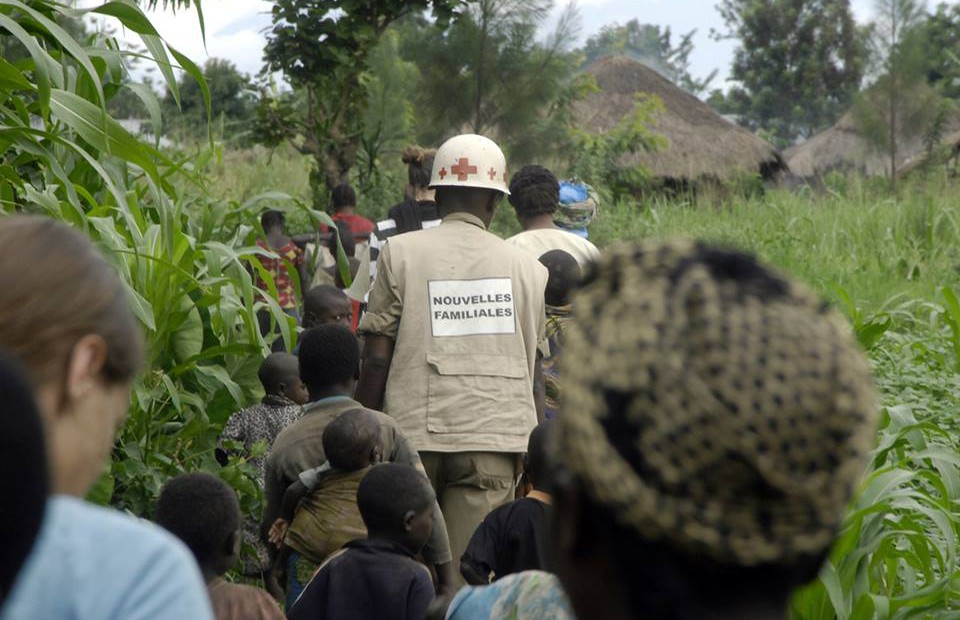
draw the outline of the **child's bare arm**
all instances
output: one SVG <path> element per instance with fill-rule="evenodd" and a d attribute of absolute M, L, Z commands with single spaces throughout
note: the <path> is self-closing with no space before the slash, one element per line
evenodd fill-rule
<path fill-rule="evenodd" d="M 306 496 L 309 490 L 299 479 L 288 486 L 282 497 L 279 517 L 287 522 L 292 522 L 295 513 L 298 505 L 302 499 Z"/>

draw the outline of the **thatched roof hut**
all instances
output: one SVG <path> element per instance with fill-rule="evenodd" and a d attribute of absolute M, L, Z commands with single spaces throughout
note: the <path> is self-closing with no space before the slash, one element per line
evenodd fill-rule
<path fill-rule="evenodd" d="M 783 153 L 791 172 L 797 176 L 808 179 L 820 178 L 831 172 L 854 172 L 869 176 L 890 176 L 890 159 L 887 153 L 870 144 L 862 134 L 852 112 L 847 112 L 834 126 L 817 134 L 800 144 L 789 148 Z M 926 155 L 923 132 L 899 135 L 898 152 L 895 171 L 898 175 L 916 167 Z M 945 123 L 947 134 L 943 144 L 955 144 L 960 138 L 956 137 L 952 143 L 949 138 L 956 133 L 960 134 L 960 114 L 954 114 Z"/>
<path fill-rule="evenodd" d="M 728 121 L 699 99 L 678 87 L 655 71 L 639 62 L 625 57 L 608 57 L 589 66 L 585 71 L 594 77 L 600 90 L 575 105 L 575 118 L 582 129 L 598 133 L 612 129 L 627 115 L 633 111 L 638 93 L 655 94 L 664 103 L 664 111 L 658 114 L 651 129 L 666 139 L 667 147 L 651 153 L 642 152 L 624 157 L 621 163 L 624 167 L 641 165 L 649 170 L 654 177 L 681 183 L 701 181 L 730 181 L 745 173 L 758 173 L 766 180 L 773 179 L 786 169 L 785 161 L 774 147 L 745 129 Z"/>

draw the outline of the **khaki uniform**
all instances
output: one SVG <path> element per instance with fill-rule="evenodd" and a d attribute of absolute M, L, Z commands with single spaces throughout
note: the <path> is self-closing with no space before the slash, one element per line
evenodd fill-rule
<path fill-rule="evenodd" d="M 395 419 L 405 435 L 419 450 L 446 517 L 454 560 L 458 562 L 474 530 L 490 510 L 512 499 L 518 460 L 537 421 L 533 395 L 533 377 L 538 345 L 545 333 L 544 291 L 548 277 L 547 270 L 534 258 L 486 231 L 481 220 L 471 214 L 453 213 L 440 226 L 391 238 L 379 256 L 378 273 L 358 332 L 388 336 L 396 341 L 385 392 L 383 411 Z"/>

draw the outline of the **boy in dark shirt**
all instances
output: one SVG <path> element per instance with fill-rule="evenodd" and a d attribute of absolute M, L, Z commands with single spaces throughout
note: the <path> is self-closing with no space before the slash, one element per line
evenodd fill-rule
<path fill-rule="evenodd" d="M 288 613 L 289 620 L 421 620 L 434 597 L 434 586 L 428 570 L 414 559 L 430 537 L 435 495 L 426 477 L 411 466 L 390 463 L 374 466 L 360 484 L 357 495 L 359 509 L 368 530 L 368 538 L 352 541 L 326 561 Z"/>
<path fill-rule="evenodd" d="M 278 605 L 266 591 L 254 587 L 226 582 L 222 577 L 236 562 L 240 545 L 240 508 L 235 492 L 222 480 L 208 473 L 188 473 L 173 478 L 164 485 L 157 503 L 155 519 L 157 523 L 181 539 L 193 553 L 206 580 L 209 595 L 217 620 L 284 620 Z"/>
<path fill-rule="evenodd" d="M 525 497 L 496 509 L 488 515 L 474 533 L 461 560 L 461 574 L 470 585 L 482 585 L 517 572 L 543 569 L 544 557 L 541 541 L 541 530 L 549 517 L 551 497 L 538 487 L 546 478 L 546 454 L 545 441 L 550 421 L 545 421 L 532 431 L 528 443 L 528 450 L 524 460 L 524 475 L 527 487 Z"/>

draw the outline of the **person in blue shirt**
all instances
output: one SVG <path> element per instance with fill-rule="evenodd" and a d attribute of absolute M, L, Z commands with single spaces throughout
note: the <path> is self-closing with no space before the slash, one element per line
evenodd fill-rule
<path fill-rule="evenodd" d="M 0 345 L 25 367 L 34 389 L 46 435 L 52 496 L 48 499 L 37 542 L 0 612 L 0 620 L 210 620 L 213 616 L 199 568 L 184 545 L 158 527 L 107 508 L 92 505 L 82 499 L 101 474 L 112 449 L 116 431 L 122 426 L 129 406 L 131 384 L 143 362 L 143 336 L 129 304 L 128 293 L 115 270 L 80 232 L 47 217 L 14 215 L 0 220 Z"/>

